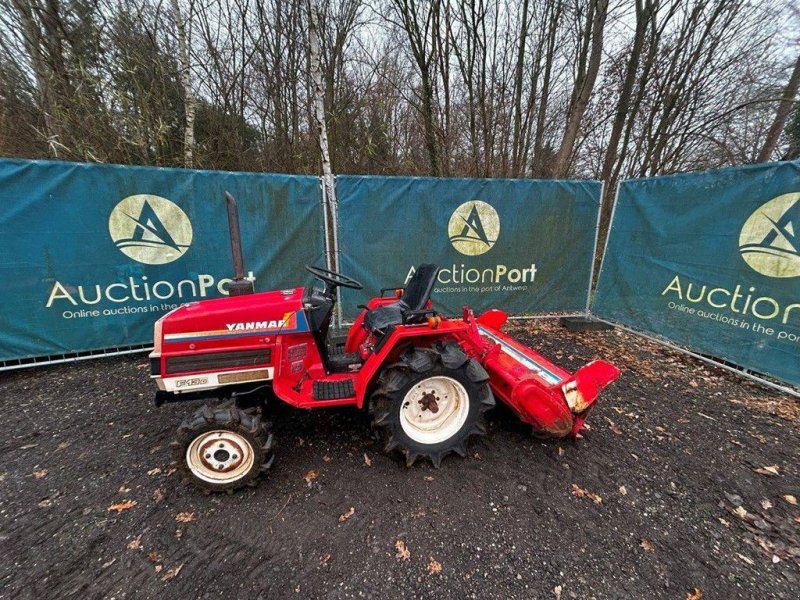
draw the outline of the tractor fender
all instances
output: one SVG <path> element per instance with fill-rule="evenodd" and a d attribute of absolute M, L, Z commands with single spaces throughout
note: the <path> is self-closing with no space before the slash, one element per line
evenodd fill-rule
<path fill-rule="evenodd" d="M 508 316 L 506 312 L 499 309 L 489 309 L 476 318 L 476 322 L 480 325 L 491 328 L 491 329 L 500 330 L 505 324 L 507 322 Z"/>
<path fill-rule="evenodd" d="M 429 347 L 437 342 L 454 342 L 463 347 L 460 340 L 465 337 L 465 326 L 453 324 L 446 329 L 432 329 L 427 327 L 399 328 L 394 331 L 376 354 L 371 355 L 365 363 L 361 370 L 359 380 L 356 387 L 357 407 L 361 408 L 376 384 L 378 377 L 383 370 L 397 365 L 402 354 L 412 348 L 422 348 Z M 413 370 L 424 370 L 424 365 L 420 364 L 406 365 Z M 448 360 L 455 362 L 461 359 L 454 352 L 452 356 L 448 353 Z M 426 353 L 419 353 L 420 361 L 424 360 Z M 478 379 L 482 378 L 483 373 L 475 374 Z"/>

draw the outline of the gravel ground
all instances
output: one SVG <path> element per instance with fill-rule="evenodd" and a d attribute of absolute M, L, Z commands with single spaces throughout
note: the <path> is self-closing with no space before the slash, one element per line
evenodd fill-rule
<path fill-rule="evenodd" d="M 425 463 L 407 469 L 399 459 L 381 454 L 372 437 L 366 415 L 352 409 L 305 411 L 276 409 L 277 459 L 268 479 L 255 489 L 224 496 L 206 496 L 180 484 L 170 465 L 168 444 L 179 421 L 196 407 L 196 403 L 153 408 L 151 385 L 143 356 L 113 358 L 1 374 L 4 461 L 0 469 L 0 598 L 529 598 L 797 598 L 800 585 L 800 508 L 791 501 L 800 497 L 798 402 L 620 331 L 569 333 L 552 321 L 535 321 L 511 333 L 571 370 L 597 356 L 613 360 L 624 375 L 604 393 L 582 441 L 538 441 L 503 407 L 490 412 L 489 435 L 473 444 L 470 458 L 447 457 L 438 471 Z"/>

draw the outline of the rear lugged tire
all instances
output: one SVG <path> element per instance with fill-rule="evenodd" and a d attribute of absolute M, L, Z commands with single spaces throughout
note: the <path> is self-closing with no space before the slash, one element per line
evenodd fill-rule
<path fill-rule="evenodd" d="M 215 492 L 231 492 L 244 487 L 254 487 L 260 478 L 271 466 L 274 459 L 273 448 L 273 437 L 270 431 L 270 424 L 261 420 L 254 409 L 245 411 L 230 404 L 218 406 L 205 405 L 185 420 L 177 429 L 177 438 L 172 444 L 173 457 L 185 482 L 191 483 L 206 493 Z"/>
<path fill-rule="evenodd" d="M 386 453 L 397 450 L 404 455 L 409 467 L 419 458 L 428 458 L 437 469 L 443 458 L 451 452 L 466 457 L 468 440 L 473 436 L 486 434 L 484 413 L 496 404 L 488 383 L 489 375 L 477 361 L 468 357 L 456 342 L 439 342 L 428 348 L 410 348 L 402 354 L 398 362 L 385 368 L 378 378 L 377 386 L 370 399 L 370 409 L 373 425 L 381 433 Z"/>

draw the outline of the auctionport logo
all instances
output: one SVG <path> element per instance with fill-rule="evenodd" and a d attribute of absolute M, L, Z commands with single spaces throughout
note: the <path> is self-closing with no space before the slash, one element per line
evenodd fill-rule
<path fill-rule="evenodd" d="M 116 246 L 128 257 L 145 264 L 158 265 L 173 262 L 182 256 L 188 249 L 191 244 L 193 234 L 190 220 L 182 209 L 166 198 L 147 194 L 139 194 L 125 198 L 116 205 L 109 218 L 109 233 Z"/>
<path fill-rule="evenodd" d="M 491 249 L 498 239 L 500 228 L 499 216 L 494 208 L 488 203 L 477 200 L 473 200 L 460 205 L 453 213 L 449 221 L 448 230 L 449 239 L 454 248 L 462 254 L 469 256 L 475 256 L 483 254 Z"/>
<path fill-rule="evenodd" d="M 741 256 L 750 267 L 762 275 L 778 278 L 800 277 L 800 193 L 789 193 L 774 198 L 757 209 L 745 222 L 740 234 L 739 245 Z"/>

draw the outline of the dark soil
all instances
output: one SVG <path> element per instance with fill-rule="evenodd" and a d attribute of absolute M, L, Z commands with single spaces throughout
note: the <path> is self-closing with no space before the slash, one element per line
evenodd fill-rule
<path fill-rule="evenodd" d="M 512 333 L 572 370 L 594 357 L 608 358 L 624 369 L 621 379 L 605 391 L 582 441 L 537 441 L 503 408 L 490 412 L 489 435 L 472 445 L 471 458 L 448 457 L 437 471 L 426 463 L 407 469 L 400 460 L 380 454 L 364 414 L 348 409 L 306 412 L 279 408 L 276 421 L 277 459 L 268 479 L 253 491 L 209 497 L 181 484 L 169 465 L 169 443 L 177 425 L 197 404 L 152 407 L 152 388 L 143 356 L 114 358 L 0 374 L 3 462 L 0 468 L 0 598 L 473 598 L 698 598 L 797 598 L 800 585 L 800 507 L 789 503 L 800 496 L 798 402 L 619 331 L 568 333 L 550 321 L 537 321 Z M 136 504 L 117 513 L 108 507 L 130 500 Z M 410 551 L 407 561 L 395 545 Z"/>

